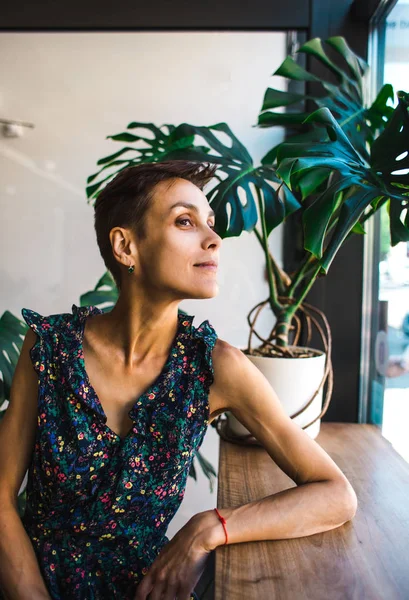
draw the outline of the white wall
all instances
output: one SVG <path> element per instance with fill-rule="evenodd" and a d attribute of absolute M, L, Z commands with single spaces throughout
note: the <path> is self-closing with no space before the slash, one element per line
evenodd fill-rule
<path fill-rule="evenodd" d="M 121 143 L 105 140 L 105 136 L 121 132 L 133 120 L 176 124 L 186 121 L 200 126 L 225 121 L 248 149 L 256 162 L 281 138 L 282 132 L 254 128 L 265 90 L 272 83 L 271 74 L 285 57 L 285 34 L 264 32 L 151 32 L 85 33 L 0 33 L 0 117 L 34 122 L 35 129 L 26 129 L 23 138 L 13 139 L 0 136 L 0 198 L 2 229 L 0 238 L 1 282 L 0 315 L 7 309 L 21 318 L 21 307 L 31 308 L 43 314 L 70 311 L 72 303 L 79 304 L 79 295 L 93 288 L 105 269 L 95 239 L 92 207 L 86 201 L 85 189 L 87 176 L 96 171 L 96 160 L 123 147 Z M 219 274 L 220 292 L 215 299 L 183 302 L 181 307 L 196 316 L 195 326 L 207 317 L 221 337 L 238 346 L 246 344 L 248 333 L 246 316 L 252 306 L 267 297 L 268 289 L 264 277 L 263 253 L 254 235 L 245 233 L 239 238 L 224 240 Z M 208 483 L 199 469 L 199 482 L 189 478 L 185 499 L 169 530 L 171 536 L 191 514 L 216 505 L 216 494 L 210 495 Z M 210 427 L 202 446 L 203 453 L 218 470 L 218 437 Z M 271 249 L 281 265 L 281 230 L 271 235 Z M 266 324 L 273 322 L 266 317 L 261 332 L 267 333 Z M 278 77 L 274 85 L 279 88 L 283 83 Z"/>

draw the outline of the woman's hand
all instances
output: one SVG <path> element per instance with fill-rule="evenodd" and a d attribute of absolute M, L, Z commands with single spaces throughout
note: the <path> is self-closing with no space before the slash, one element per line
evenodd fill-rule
<path fill-rule="evenodd" d="M 215 526 L 221 526 L 213 511 L 204 511 L 193 516 L 162 549 L 137 587 L 134 600 L 190 600 L 193 591 L 204 570 L 208 555 L 214 549 L 209 541 L 215 538 L 213 534 Z"/>

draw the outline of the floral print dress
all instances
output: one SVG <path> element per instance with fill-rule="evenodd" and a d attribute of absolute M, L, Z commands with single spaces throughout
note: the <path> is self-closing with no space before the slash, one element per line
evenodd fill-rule
<path fill-rule="evenodd" d="M 178 312 L 178 328 L 166 364 L 157 379 L 136 401 L 129 413 L 134 425 L 123 439 L 107 426 L 105 413 L 85 370 L 83 350 L 83 336 L 86 318 L 103 312 L 96 306 L 77 307 L 74 303 L 72 312 L 45 316 L 26 308 L 21 309 L 24 319 L 38 336 L 30 352 L 32 363 L 38 377 L 38 424 L 32 458 L 28 473 L 26 510 L 22 520 L 34 548 L 42 575 L 53 600 L 95 600 L 132 599 L 139 583 L 162 548 L 169 540 L 166 536 L 167 527 L 183 500 L 190 465 L 203 440 L 209 421 L 208 391 L 213 381 L 212 351 L 218 335 L 207 320 L 197 328 L 192 325 L 193 316 Z M 191 600 L 197 600 L 197 595 L 192 591 Z"/>

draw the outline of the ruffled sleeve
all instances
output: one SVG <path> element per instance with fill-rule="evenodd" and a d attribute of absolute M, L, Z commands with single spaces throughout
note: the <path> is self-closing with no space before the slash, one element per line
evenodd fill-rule
<path fill-rule="evenodd" d="M 52 356 L 52 325 L 49 318 L 42 315 L 28 308 L 22 308 L 21 313 L 25 321 L 37 335 L 36 341 L 30 351 L 30 355 L 33 366 L 38 375 L 40 381 L 44 381 L 47 374 L 47 364 Z"/>
<path fill-rule="evenodd" d="M 208 320 L 204 320 L 197 328 L 194 328 L 193 336 L 202 341 L 202 350 L 203 354 L 202 369 L 203 385 L 207 393 L 208 393 L 210 387 L 214 380 L 214 371 L 212 355 L 213 349 L 218 337 L 215 330 Z"/>

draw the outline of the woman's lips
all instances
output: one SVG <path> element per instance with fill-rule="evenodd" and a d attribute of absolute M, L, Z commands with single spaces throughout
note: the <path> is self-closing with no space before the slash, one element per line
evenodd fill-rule
<path fill-rule="evenodd" d="M 212 263 L 201 263 L 203 264 L 193 265 L 195 266 L 206 270 L 217 271 L 218 266 L 216 264 Z"/>

